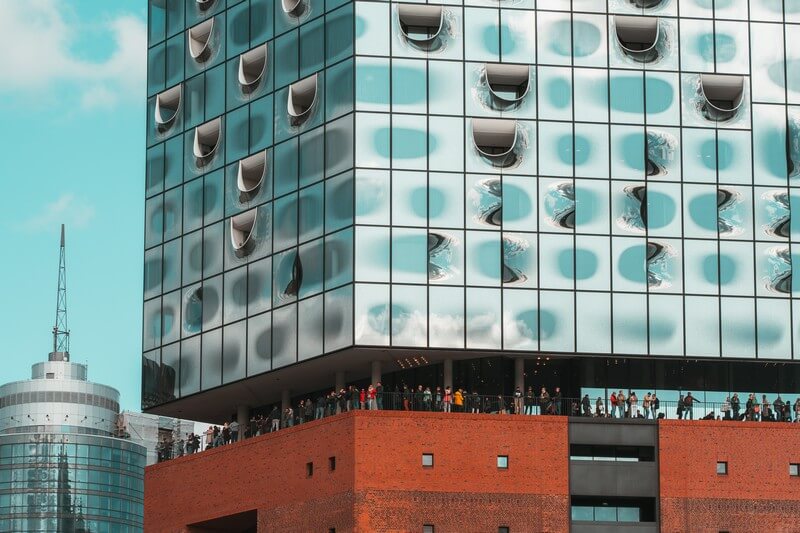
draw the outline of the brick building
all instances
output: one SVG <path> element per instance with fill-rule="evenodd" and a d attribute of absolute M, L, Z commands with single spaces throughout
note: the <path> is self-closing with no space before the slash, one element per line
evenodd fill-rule
<path fill-rule="evenodd" d="M 147 468 L 145 479 L 145 531 L 170 533 L 216 531 L 241 532 L 485 532 L 506 531 L 517 533 L 608 531 L 718 532 L 797 531 L 800 527 L 800 479 L 790 465 L 800 462 L 800 427 L 746 422 L 590 420 L 553 416 L 486 415 L 377 411 L 354 411 Z"/>
<path fill-rule="evenodd" d="M 797 0 L 405 0 L 149 0 L 142 369 L 142 408 L 149 413 L 244 426 L 254 417 L 351 386 L 365 389 L 381 381 L 384 391 L 447 386 L 495 398 L 521 391 L 559 388 L 566 407 L 586 396 L 608 408 L 612 391 L 656 393 L 667 420 L 677 417 L 681 397 L 692 391 L 695 417 L 716 417 L 731 398 L 756 395 L 766 419 L 773 401 L 795 401 L 800 393 L 800 300 L 792 283 L 800 168 L 800 5 Z M 148 529 L 347 531 L 653 531 L 744 531 L 796 529 L 795 427 L 671 422 L 401 414 L 349 414 L 153 468 L 148 473 Z"/>

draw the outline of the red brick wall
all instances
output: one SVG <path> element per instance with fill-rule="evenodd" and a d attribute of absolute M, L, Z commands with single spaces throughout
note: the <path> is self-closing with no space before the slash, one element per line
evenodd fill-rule
<path fill-rule="evenodd" d="M 659 447 L 662 532 L 723 531 L 750 533 L 760 531 L 781 532 L 800 531 L 800 478 L 789 477 L 789 463 L 800 462 L 800 426 L 793 424 L 710 421 L 687 421 L 667 420 L 659 423 Z M 716 461 L 728 461 L 728 475 L 716 475 Z"/>
<path fill-rule="evenodd" d="M 353 522 L 352 505 L 342 505 L 344 495 L 352 491 L 354 475 L 353 437 L 354 417 L 346 416 L 314 422 L 231 445 L 148 467 L 145 473 L 145 532 L 183 532 L 186 525 L 255 509 L 259 511 L 259 531 L 272 531 L 273 522 L 295 524 L 280 531 L 328 531 L 328 527 L 345 527 Z M 314 461 L 314 476 L 306 479 L 305 463 Z M 328 472 L 328 459 L 331 455 L 336 457 L 336 471 Z M 308 507 L 310 500 L 329 503 Z M 342 512 L 349 507 L 351 512 Z"/>
<path fill-rule="evenodd" d="M 184 532 L 185 525 L 258 508 L 259 531 L 327 532 L 330 526 L 342 531 L 421 531 L 423 523 L 435 524 L 437 532 L 495 531 L 499 525 L 509 525 L 513 531 L 567 532 L 569 511 L 567 421 L 562 417 L 521 417 L 489 415 L 383 412 L 358 412 L 304 425 L 148 468 L 145 475 L 145 531 L 150 532 Z M 425 470 L 421 465 L 421 453 L 434 452 L 434 468 Z M 497 470 L 496 456 L 509 455 L 509 470 Z M 313 460 L 315 469 L 312 479 L 305 478 L 305 464 Z M 329 456 L 337 456 L 336 472 L 327 472 Z"/>
<path fill-rule="evenodd" d="M 530 417 L 489 415 L 381 412 L 356 419 L 356 479 L 358 494 L 356 516 L 360 531 L 422 531 L 422 524 L 434 524 L 436 532 L 492 532 L 502 524 L 514 531 L 548 532 L 568 531 L 569 503 L 567 417 Z M 422 468 L 421 455 L 429 452 L 434 454 L 434 468 Z M 497 455 L 509 455 L 509 468 L 504 471 L 497 468 Z"/>

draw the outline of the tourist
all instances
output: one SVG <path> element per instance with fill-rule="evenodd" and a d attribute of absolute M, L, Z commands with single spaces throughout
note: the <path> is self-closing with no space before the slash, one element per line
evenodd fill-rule
<path fill-rule="evenodd" d="M 545 387 L 542 387 L 540 392 L 539 401 L 541 412 L 543 414 L 549 414 L 550 404 L 550 396 Z"/>
<path fill-rule="evenodd" d="M 463 412 L 463 407 L 464 401 L 462 389 L 458 388 L 453 395 L 453 400 L 454 410 L 457 412 Z"/>
<path fill-rule="evenodd" d="M 280 426 L 280 413 L 277 406 L 273 406 L 272 410 L 268 416 L 268 419 L 270 423 L 270 432 L 274 432 L 279 430 Z"/>
<path fill-rule="evenodd" d="M 688 416 L 690 420 L 693 420 L 693 405 L 696 400 L 689 391 L 684 399 L 684 409 Z"/>
<path fill-rule="evenodd" d="M 523 413 L 523 395 L 520 387 L 516 387 L 513 397 L 514 397 L 514 414 L 518 414 L 518 415 Z"/>
<path fill-rule="evenodd" d="M 613 418 L 618 418 L 618 399 L 617 395 L 615 391 L 612 391 L 609 401 L 610 401 L 611 409 L 611 414 Z"/>
<path fill-rule="evenodd" d="M 381 382 L 378 382 L 375 387 L 376 407 L 379 411 L 384 409 L 383 401 L 383 397 L 384 391 Z"/>
<path fill-rule="evenodd" d="M 721 410 L 723 414 L 724 418 L 724 420 L 730 420 L 732 419 L 731 414 L 731 405 L 730 398 L 726 397 L 725 401 L 723 403 Z"/>
<path fill-rule="evenodd" d="M 585 394 L 581 402 L 581 404 L 583 411 L 583 416 L 591 416 L 591 404 L 590 399 L 588 394 Z"/>
<path fill-rule="evenodd" d="M 732 416 L 733 420 L 740 420 L 740 410 L 741 406 L 739 396 L 738 398 L 738 393 L 734 393 L 731 399 L 730 404 L 732 412 Z"/>
<path fill-rule="evenodd" d="M 533 392 L 533 388 L 529 386 L 525 395 L 524 399 L 525 415 L 534 415 L 534 407 L 536 402 L 534 393 Z"/>
<path fill-rule="evenodd" d="M 444 412 L 451 412 L 451 408 L 453 396 L 451 393 L 451 389 L 450 386 L 446 386 L 444 391 L 443 404 L 444 408 Z"/>
<path fill-rule="evenodd" d="M 554 412 L 557 416 L 561 414 L 561 407 L 562 395 L 560 389 L 560 387 L 556 387 L 552 398 L 552 402 L 554 406 Z"/>
<path fill-rule="evenodd" d="M 784 403 L 779 393 L 773 403 L 773 405 L 775 416 L 776 421 L 781 422 L 783 419 L 784 407 Z"/>

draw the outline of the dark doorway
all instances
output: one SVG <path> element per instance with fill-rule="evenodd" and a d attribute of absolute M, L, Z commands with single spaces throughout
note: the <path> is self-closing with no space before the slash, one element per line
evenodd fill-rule
<path fill-rule="evenodd" d="M 240 533 L 257 533 L 257 510 L 251 510 L 240 513 L 220 517 L 209 520 L 188 525 L 188 531 L 192 533 L 206 533 L 217 532 Z"/>

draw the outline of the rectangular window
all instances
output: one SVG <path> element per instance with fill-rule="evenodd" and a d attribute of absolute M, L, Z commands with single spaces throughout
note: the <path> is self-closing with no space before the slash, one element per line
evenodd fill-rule
<path fill-rule="evenodd" d="M 306 463 L 306 476 L 309 478 L 313 476 L 313 462 L 310 462 Z"/>
<path fill-rule="evenodd" d="M 423 533 L 435 533 L 435 530 L 434 525 L 428 524 L 424 525 L 423 526 Z"/>
<path fill-rule="evenodd" d="M 334 456 L 330 457 L 329 458 L 329 469 L 330 471 L 334 471 L 336 468 L 336 457 Z"/>
<path fill-rule="evenodd" d="M 433 463 L 434 457 L 432 453 L 423 453 L 422 456 L 422 466 L 425 467 L 433 467 L 434 461 Z"/>
<path fill-rule="evenodd" d="M 328 531 L 328 533 L 336 533 L 336 529 L 334 528 L 329 528 Z"/>
<path fill-rule="evenodd" d="M 796 463 L 790 463 L 789 466 L 789 475 L 795 477 L 800 476 L 800 464 Z"/>
<path fill-rule="evenodd" d="M 498 533 L 510 533 L 510 527 L 506 526 L 499 526 L 498 529 Z"/>
<path fill-rule="evenodd" d="M 728 471 L 728 463 L 724 461 L 718 461 L 716 464 L 716 473 L 719 475 L 727 475 Z"/>
<path fill-rule="evenodd" d="M 497 458 L 497 467 L 500 469 L 507 469 L 508 467 L 508 456 L 506 455 L 498 455 Z"/>

